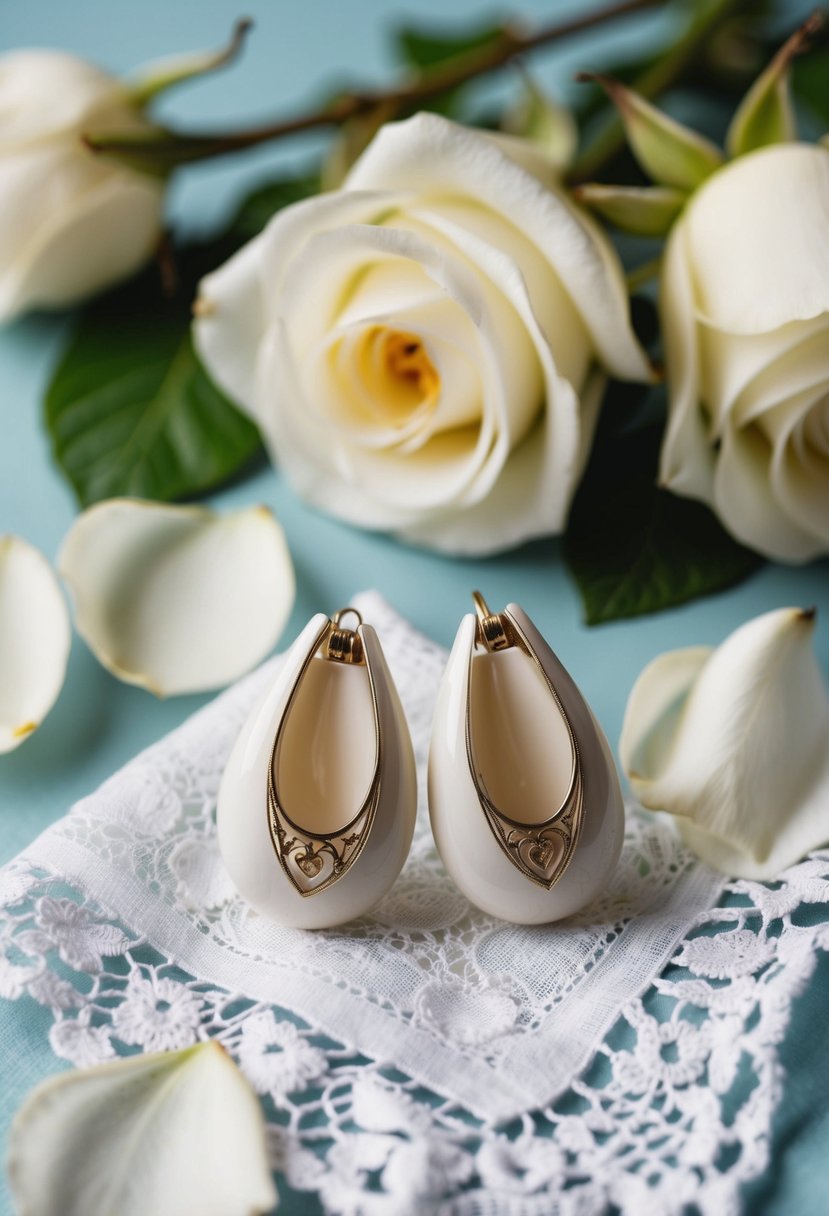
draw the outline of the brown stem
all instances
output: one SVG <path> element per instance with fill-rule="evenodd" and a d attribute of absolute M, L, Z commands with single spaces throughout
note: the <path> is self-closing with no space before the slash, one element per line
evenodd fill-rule
<path fill-rule="evenodd" d="M 414 108 L 470 81 L 501 68 L 517 57 L 624 16 L 658 6 L 659 0 L 620 0 L 605 7 L 524 34 L 517 26 L 506 26 L 492 42 L 479 50 L 470 52 L 443 68 L 438 68 L 399 88 L 347 93 L 324 107 L 248 130 L 220 135 L 193 135 L 172 130 L 159 132 L 145 142 L 104 137 L 87 139 L 87 145 L 94 151 L 130 158 L 133 164 L 142 155 L 156 167 L 197 161 L 240 150 L 314 129 L 341 125 L 378 107 L 390 107 L 395 112 Z"/>

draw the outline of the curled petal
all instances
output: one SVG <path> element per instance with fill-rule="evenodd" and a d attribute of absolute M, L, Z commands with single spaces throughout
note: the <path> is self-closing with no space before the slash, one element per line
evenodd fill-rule
<path fill-rule="evenodd" d="M 566 195 L 529 177 L 494 141 L 438 116 L 421 112 L 410 119 L 384 127 L 352 170 L 345 185 L 349 192 L 387 189 L 410 190 L 424 197 L 457 196 L 484 205 L 533 237 L 540 252 L 558 276 L 585 321 L 600 359 L 611 373 L 623 379 L 650 380 L 651 371 L 630 327 L 626 287 L 620 267 L 609 242 L 591 218 L 574 206 Z"/>
<path fill-rule="evenodd" d="M 262 1114 L 251 1088 L 224 1050 L 211 1040 L 177 1052 L 132 1057 L 55 1077 L 35 1088 L 14 1119 L 9 1142 L 9 1177 L 18 1210 L 30 1216 L 190 1216 L 253 1216 L 272 1210 L 277 1197 L 268 1166 Z"/>
<path fill-rule="evenodd" d="M 764 147 L 727 165 L 702 186 L 686 210 L 682 223 L 687 226 L 687 252 L 695 271 L 697 318 L 723 331 L 739 334 L 768 333 L 795 320 L 811 320 L 829 311 L 829 243 L 819 238 L 829 224 L 829 150 L 819 146 L 793 143 Z"/>
<path fill-rule="evenodd" d="M 797 563 L 809 561 L 826 551 L 827 541 L 825 518 L 825 473 L 818 480 L 818 492 L 815 496 L 816 518 L 799 519 L 801 501 L 808 507 L 808 485 L 802 468 L 791 468 L 787 455 L 796 463 L 784 432 L 777 453 L 759 427 L 738 428 L 729 424 L 723 435 L 715 473 L 713 500 L 714 509 L 728 530 L 744 544 L 778 561 Z M 823 520 L 823 535 L 818 531 Z M 780 410 L 790 403 L 782 402 Z M 802 404 L 795 399 L 795 408 Z"/>
<path fill-rule="evenodd" d="M 829 839 L 829 697 L 812 649 L 815 613 L 783 608 L 757 617 L 738 629 L 716 649 L 698 648 L 663 655 L 644 670 L 629 697 L 620 745 L 620 757 L 633 789 L 646 807 L 675 814 L 683 838 L 707 862 L 725 873 L 766 880 Z"/>
<path fill-rule="evenodd" d="M 51 136 L 74 131 L 99 117 L 102 105 L 107 108 L 115 96 L 119 105 L 124 104 L 123 90 L 116 79 L 93 64 L 66 52 L 42 48 L 9 51 L 0 58 L 0 111 L 3 115 L 0 150 L 5 151 L 38 142 L 46 131 Z M 129 121 L 128 115 L 119 113 L 119 120 Z"/>
<path fill-rule="evenodd" d="M 265 288 L 258 272 L 264 238 L 260 235 L 249 242 L 217 270 L 202 279 L 193 309 L 195 320 L 193 328 L 194 341 L 200 357 L 221 389 L 247 414 L 255 420 L 254 389 L 258 349 L 264 328 Z"/>
<path fill-rule="evenodd" d="M 17 536 L 0 536 L 0 753 L 11 751 L 27 738 L 40 724 L 53 705 L 63 684 L 71 640 L 69 617 L 64 597 L 52 568 L 39 551 Z"/>
<path fill-rule="evenodd" d="M 614 249 L 594 220 L 557 186 L 551 158 L 525 138 L 472 131 L 435 115 L 422 114 L 381 128 L 337 192 L 306 200 L 280 212 L 256 241 L 203 283 L 197 308 L 195 340 L 211 372 L 255 416 L 277 461 L 299 493 L 320 507 L 362 526 L 386 529 L 448 552 L 485 552 L 561 530 L 592 438 L 601 389 L 608 373 L 647 380 L 652 373 L 632 331 L 623 273 Z"/>
<path fill-rule="evenodd" d="M 115 165 L 96 161 L 78 142 L 63 147 L 44 141 L 21 150 L 3 164 L 4 213 L 0 237 L 0 321 L 32 307 L 63 307 L 131 274 L 149 255 L 159 239 L 165 186 L 161 181 Z"/>
<path fill-rule="evenodd" d="M 668 422 L 661 452 L 659 474 L 661 484 L 680 494 L 712 502 L 715 461 L 709 442 L 705 417 L 700 402 L 699 337 L 694 321 L 693 282 L 687 257 L 685 227 L 681 220 L 670 234 L 665 253 L 660 292 L 663 333 L 667 363 L 670 398 Z"/>
<path fill-rule="evenodd" d="M 281 527 L 267 509 L 257 506 L 222 517 L 204 508 L 170 506 L 130 499 L 112 499 L 90 508 L 78 518 L 65 539 L 59 560 L 60 571 L 73 593 L 77 628 L 97 657 L 117 678 L 146 688 L 160 696 L 205 690 L 225 685 L 261 661 L 277 640 L 292 607 L 295 586 L 293 568 Z"/>

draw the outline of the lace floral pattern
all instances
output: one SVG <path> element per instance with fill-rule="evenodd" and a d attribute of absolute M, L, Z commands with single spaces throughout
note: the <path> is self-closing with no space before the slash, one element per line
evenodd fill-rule
<path fill-rule="evenodd" d="M 727 886 L 728 905 L 701 913 L 664 971 L 643 996 L 629 1001 L 588 1065 L 553 1102 L 510 1120 L 483 1120 L 380 1060 L 356 1056 L 352 1048 L 285 1012 L 190 977 L 118 922 L 111 910 L 66 893 L 64 881 L 17 865 L 3 875 L 4 916 L 0 930 L 0 992 L 10 998 L 28 995 L 54 1012 L 50 1040 L 54 1053 L 81 1067 L 111 1058 L 128 1045 L 156 1051 L 215 1036 L 233 1053 L 267 1106 L 272 1161 L 292 1190 L 315 1193 L 324 1212 L 336 1216 L 413 1213 L 583 1216 L 614 1206 L 625 1215 L 680 1213 L 691 1202 L 706 1216 L 737 1210 L 739 1188 L 759 1175 L 767 1164 L 771 1121 L 782 1086 L 776 1051 L 785 1034 L 793 1001 L 812 975 L 818 951 L 829 949 L 829 854 L 821 853 L 788 870 L 774 886 L 742 881 Z M 486 991 L 492 1021 L 500 1030 L 509 1018 L 502 990 L 494 982 Z M 101 953 L 91 970 L 78 966 L 91 942 L 111 944 L 121 939 L 122 953 Z M 827 920 L 804 926 L 792 917 L 807 904 L 827 907 Z"/>
<path fill-rule="evenodd" d="M 692 1200 L 703 1214 L 733 1211 L 739 1187 L 763 1170 L 780 1082 L 777 1054 L 794 998 L 808 981 L 818 949 L 829 947 L 829 924 L 801 924 L 800 907 L 829 903 L 829 857 L 819 854 L 791 869 L 774 886 L 740 881 L 726 888 L 727 906 L 713 908 L 723 884 L 688 857 L 667 822 L 632 812 L 622 862 L 600 906 L 560 927 L 535 929 L 504 925 L 473 910 L 445 879 L 421 815 L 411 859 L 394 889 L 371 918 L 328 933 L 309 934 L 264 924 L 234 895 L 217 854 L 212 813 L 222 761 L 267 669 L 233 690 L 122 771 L 0 874 L 0 996 L 33 999 L 53 1011 L 50 1047 L 60 1057 L 84 1067 L 126 1051 L 167 1049 L 216 1036 L 235 1056 L 267 1106 L 274 1165 L 295 1192 L 313 1192 L 326 1214 L 436 1213 L 583 1216 L 612 1204 L 623 1213 L 678 1212 Z M 442 656 L 373 597 L 360 606 L 378 628 L 404 699 L 421 766 Z"/>

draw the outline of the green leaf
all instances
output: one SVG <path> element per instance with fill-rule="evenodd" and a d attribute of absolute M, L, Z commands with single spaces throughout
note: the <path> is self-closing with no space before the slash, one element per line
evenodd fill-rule
<path fill-rule="evenodd" d="M 285 207 L 315 194 L 320 190 L 320 179 L 318 174 L 309 174 L 301 176 L 282 178 L 258 187 L 243 200 L 228 227 L 229 238 L 241 243 L 257 235 L 277 212 Z"/>
<path fill-rule="evenodd" d="M 317 176 L 280 179 L 259 187 L 244 200 L 226 230 L 215 241 L 175 251 L 175 293 L 165 294 L 154 265 L 86 308 L 52 377 L 45 403 L 46 420 L 55 459 L 84 507 L 107 497 L 134 496 L 165 501 L 194 497 L 218 486 L 242 470 L 263 447 L 256 427 L 232 405 L 203 370 L 191 342 L 191 306 L 199 279 L 257 233 L 279 209 L 318 190 Z"/>
<path fill-rule="evenodd" d="M 448 35 L 441 29 L 433 30 L 406 26 L 399 28 L 393 36 L 398 59 L 418 78 L 432 78 L 433 84 L 442 71 L 451 70 L 458 64 L 476 60 L 476 56 L 484 54 L 507 35 L 505 26 L 488 23 L 458 29 L 457 33 Z M 420 103 L 419 107 L 463 121 L 469 118 L 462 107 L 466 91 L 465 85 L 455 85 Z"/>
<path fill-rule="evenodd" d="M 209 379 L 196 357 L 190 338 L 190 290 L 181 291 L 173 299 L 162 296 L 154 268 L 102 298 L 85 311 L 54 374 L 46 398 L 46 420 L 55 458 L 83 506 L 112 496 L 135 496 L 163 500 L 186 498 L 214 488 L 239 470 L 262 446 L 256 428 L 237 411 Z"/>
<path fill-rule="evenodd" d="M 502 37 L 504 30 L 503 25 L 479 24 L 449 36 L 442 30 L 428 30 L 421 27 L 402 27 L 396 31 L 394 37 L 397 53 L 403 63 L 422 72 L 445 65 L 449 61 L 490 46 Z"/>
<path fill-rule="evenodd" d="M 721 590 L 742 581 L 762 564 L 762 559 L 733 540 L 705 505 L 673 495 L 656 487 L 657 462 L 663 422 L 650 422 L 624 431 L 613 414 L 627 415 L 621 398 L 634 392 L 629 386 L 615 386 L 605 408 L 588 470 L 576 497 L 564 545 L 565 558 L 577 582 L 582 597 L 586 620 L 589 625 L 656 612 Z"/>
<path fill-rule="evenodd" d="M 792 86 L 797 98 L 807 106 L 824 127 L 829 126 L 829 89 L 826 84 L 829 79 L 829 48 L 812 53 L 794 65 L 792 73 Z"/>

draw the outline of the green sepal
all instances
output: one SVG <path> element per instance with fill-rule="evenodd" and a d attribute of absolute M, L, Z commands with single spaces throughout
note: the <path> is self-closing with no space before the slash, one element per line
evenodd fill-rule
<path fill-rule="evenodd" d="M 193 52 L 167 57 L 144 66 L 124 83 L 130 101 L 141 109 L 163 92 L 172 87 L 216 70 L 232 62 L 237 56 L 253 23 L 250 19 L 240 19 L 235 25 L 227 45 L 217 50 Z"/>
<path fill-rule="evenodd" d="M 619 111 L 631 150 L 642 168 L 656 183 L 688 192 L 693 191 L 724 162 L 723 154 L 716 145 L 692 129 L 680 123 L 655 107 L 643 97 L 614 79 L 602 75 L 586 73 L 579 76 L 580 80 L 596 81 L 603 86 Z"/>
<path fill-rule="evenodd" d="M 568 169 L 574 157 L 578 142 L 578 129 L 574 117 L 568 108 L 560 104 L 543 91 L 528 73 L 522 72 L 523 88 L 519 98 L 506 112 L 502 121 L 502 128 L 506 133 L 519 136 L 530 141 L 550 160 L 551 165 L 563 172 Z"/>
<path fill-rule="evenodd" d="M 767 68 L 760 74 L 743 99 L 733 117 L 726 136 L 726 150 L 731 157 L 737 157 L 768 145 L 795 140 L 797 136 L 797 126 L 790 90 L 790 66 L 793 58 L 807 49 L 815 32 L 819 29 L 823 21 L 821 13 L 814 13 L 780 48 Z"/>
<path fill-rule="evenodd" d="M 123 133 L 113 132 L 103 135 L 81 135 L 81 142 L 92 154 L 104 156 L 137 172 L 162 179 L 167 178 L 177 163 L 169 154 L 170 145 L 175 141 L 175 136 L 161 126 L 128 131 Z"/>
<path fill-rule="evenodd" d="M 597 213 L 618 229 L 639 236 L 660 237 L 666 234 L 684 206 L 687 196 L 685 192 L 665 186 L 641 187 L 628 187 L 608 185 L 597 183 L 587 183 L 573 189 L 573 194 L 577 201 Z"/>

